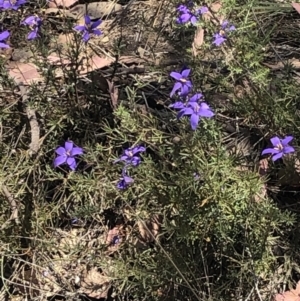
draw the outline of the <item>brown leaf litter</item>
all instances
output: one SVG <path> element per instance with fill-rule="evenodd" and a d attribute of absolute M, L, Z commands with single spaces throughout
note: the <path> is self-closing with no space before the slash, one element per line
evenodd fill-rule
<path fill-rule="evenodd" d="M 144 221 L 140 219 L 137 223 L 139 231 L 141 238 L 144 242 L 149 243 L 154 242 L 157 238 L 160 232 L 162 221 L 162 216 L 161 216 L 157 214 L 153 214 L 150 218 Z"/>
<path fill-rule="evenodd" d="M 32 63 L 24 63 L 16 61 L 9 61 L 7 65 L 8 73 L 9 75 L 15 82 L 17 84 L 23 83 L 25 85 L 30 85 L 34 83 L 41 83 L 45 81 L 45 80 L 39 70 L 38 66 Z M 90 58 L 82 58 L 82 62 L 78 69 L 78 76 L 83 76 L 93 71 L 98 70 L 104 67 L 111 65 L 113 61 L 112 59 L 102 57 L 95 55 Z M 63 58 L 54 54 L 52 54 L 47 57 L 49 64 L 57 67 L 55 73 L 55 77 L 58 78 L 64 74 L 64 70 L 59 68 L 61 66 L 67 66 L 70 64 L 70 60 L 66 58 Z"/>
<path fill-rule="evenodd" d="M 281 293 L 275 295 L 274 300 L 275 301 L 300 301 L 300 281 L 299 281 L 296 286 L 296 289 L 294 289 Z"/>
<path fill-rule="evenodd" d="M 46 299 L 56 295 L 65 294 L 63 295 L 81 294 L 91 298 L 107 298 L 111 285 L 111 281 L 117 274 L 117 270 L 113 263 L 112 259 L 104 253 L 98 253 L 97 256 L 101 256 L 101 266 L 89 266 L 84 258 L 96 252 L 90 245 L 92 233 L 82 228 L 74 228 L 69 231 L 64 231 L 58 228 L 52 230 L 55 237 L 52 250 L 50 249 L 50 256 L 43 252 L 39 252 L 34 255 L 35 263 L 30 265 L 29 261 L 26 266 L 21 264 L 17 272 L 14 276 L 15 288 L 14 294 L 19 294 L 33 298 L 38 297 Z M 98 245 L 104 245 L 107 243 L 104 232 L 99 238 L 99 233 L 97 233 Z"/>
<path fill-rule="evenodd" d="M 57 15 L 57 14 L 75 19 L 75 20 L 82 19 L 85 15 L 89 15 L 93 19 L 103 18 L 106 16 L 113 14 L 120 14 L 123 10 L 123 6 L 117 3 L 113 2 L 102 2 L 104 1 L 96 2 L 91 2 L 87 4 L 77 4 L 74 6 L 75 2 L 71 1 L 67 1 L 65 6 L 61 4 L 57 6 L 53 2 L 45 11 L 45 15 L 53 15 L 51 14 Z M 62 7 L 64 8 L 59 8 L 59 6 Z M 71 9 L 70 6 L 73 6 Z"/>
<path fill-rule="evenodd" d="M 67 8 L 72 6 L 73 5 L 79 1 L 77 0 L 49 0 L 48 3 L 48 5 L 50 8 L 63 7 Z"/>
<path fill-rule="evenodd" d="M 82 293 L 86 294 L 88 297 L 100 299 L 101 298 L 107 298 L 109 289 L 111 288 L 111 279 L 98 271 L 98 269 L 94 267 L 95 268 L 93 268 L 89 270 L 85 269 L 82 274 L 82 276 L 80 282 L 80 288 L 79 292 Z"/>
<path fill-rule="evenodd" d="M 298 3 L 292 2 L 291 4 L 294 9 L 300 14 L 300 3 Z"/>

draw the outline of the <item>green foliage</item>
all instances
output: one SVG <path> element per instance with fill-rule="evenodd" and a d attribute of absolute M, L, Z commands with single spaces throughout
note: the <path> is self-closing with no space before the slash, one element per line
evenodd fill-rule
<path fill-rule="evenodd" d="M 9 279 L 20 270 L 16 265 L 27 265 L 39 270 L 50 263 L 55 266 L 61 238 L 54 234 L 59 230 L 68 233 L 75 227 L 71 220 L 77 218 L 81 223 L 77 225 L 91 244 L 82 246 L 80 241 L 69 248 L 66 257 L 89 266 L 98 266 L 110 279 L 116 301 L 126 297 L 142 300 L 251 300 L 257 296 L 268 301 L 287 271 L 283 270 L 276 280 L 275 275 L 282 265 L 297 267 L 300 262 L 296 250 L 298 246 L 293 230 L 297 229 L 299 214 L 282 206 L 282 199 L 263 193 L 267 179 L 260 176 L 256 169 L 262 139 L 276 134 L 285 135 L 291 133 L 299 139 L 298 95 L 300 91 L 294 75 L 294 67 L 287 63 L 280 73 L 270 70 L 264 63 L 266 50 L 273 41 L 274 32 L 279 31 L 280 24 L 276 18 L 286 13 L 286 6 L 276 6 L 281 11 L 268 16 L 272 5 L 262 6 L 258 0 L 240 1 L 224 1 L 221 12 L 229 16 L 238 29 L 223 48 L 213 49 L 207 56 L 216 62 L 217 67 L 202 64 L 199 60 L 188 55 L 185 59 L 193 70 L 194 84 L 214 106 L 217 118 L 201 121 L 197 131 L 191 131 L 188 119 L 177 120 L 175 113 L 168 109 L 170 88 L 166 90 L 163 109 L 149 107 L 145 94 L 151 85 L 138 76 L 129 84 L 120 85 L 118 107 L 112 108 L 92 79 L 81 86 L 75 70 L 69 70 L 61 88 L 51 70 L 47 69 L 47 87 L 31 87 L 29 100 L 25 103 L 20 100 L 1 102 L 0 123 L 0 185 L 2 189 L 0 214 L 1 228 L 0 237 L 1 241 L 2 277 L 6 286 L 10 285 Z M 241 158 L 232 152 L 227 144 L 228 133 L 224 129 L 223 116 L 230 120 L 243 120 L 237 125 L 259 136 L 259 140 L 251 144 L 250 155 Z M 122 163 L 112 164 L 127 146 L 142 144 L 147 148 L 141 165 L 127 170 L 135 181 L 126 191 L 117 190 L 116 184 L 121 174 Z M 84 148 L 85 154 L 81 157 L 76 173 L 63 168 L 53 168 L 54 150 L 68 138 Z M 38 154 L 31 155 L 28 150 L 31 139 L 30 121 L 26 116 L 27 107 L 37 110 L 41 132 L 40 147 Z M 122 242 L 112 255 L 107 253 L 108 245 L 102 237 L 115 225 L 123 227 Z M 16 97 L 1 61 L 1 85 Z M 221 93 L 229 95 L 231 105 L 223 107 L 212 96 Z M 174 34 L 192 41 L 193 30 L 177 28 Z M 18 204 L 18 220 L 9 220 L 12 209 L 11 200 L 5 189 Z M 154 231 L 148 222 L 154 216 L 159 217 L 158 230 Z M 275 252 L 278 246 L 289 251 L 284 257 Z M 36 51 L 45 55 L 47 51 L 39 41 Z M 207 34 L 214 34 L 215 26 L 207 24 Z M 161 67 L 159 77 L 167 77 L 169 72 Z M 208 50 L 211 39 L 207 36 L 203 48 Z M 72 52 L 78 57 L 79 47 Z M 242 87 L 242 93 L 237 93 L 237 87 Z M 149 233 L 146 240 L 142 231 Z M 277 172 L 274 167 L 271 177 Z"/>

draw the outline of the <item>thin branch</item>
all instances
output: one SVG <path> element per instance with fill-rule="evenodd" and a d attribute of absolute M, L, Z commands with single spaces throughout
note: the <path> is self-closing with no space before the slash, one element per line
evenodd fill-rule
<path fill-rule="evenodd" d="M 20 93 L 22 98 L 22 101 L 26 108 L 26 112 L 29 122 L 31 130 L 31 142 L 29 146 L 29 152 L 30 156 L 31 156 L 37 153 L 40 147 L 40 128 L 37 119 L 36 115 L 36 111 L 28 106 L 26 103 L 28 99 L 28 88 L 23 85 L 24 84 L 19 84 Z"/>
<path fill-rule="evenodd" d="M 7 187 L 3 184 L 2 185 L 2 189 L 3 193 L 7 199 L 8 200 L 11 211 L 11 215 L 9 219 L 1 226 L 1 230 L 2 228 L 3 230 L 8 222 L 14 220 L 18 225 L 20 222 L 18 216 L 18 208 L 17 203 L 15 199 L 9 191 Z"/>

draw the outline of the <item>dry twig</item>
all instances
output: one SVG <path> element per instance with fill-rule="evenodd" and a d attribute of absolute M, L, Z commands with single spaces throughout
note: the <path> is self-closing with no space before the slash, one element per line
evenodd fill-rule
<path fill-rule="evenodd" d="M 7 199 L 8 200 L 11 211 L 11 215 L 9 219 L 1 226 L 1 229 L 4 229 L 9 221 L 14 220 L 18 225 L 20 222 L 18 216 L 18 210 L 17 203 L 15 199 L 9 191 L 7 187 L 3 184 L 2 185 L 2 189 L 3 193 Z"/>
<path fill-rule="evenodd" d="M 40 139 L 40 130 L 36 115 L 36 113 L 34 109 L 30 108 L 26 102 L 28 98 L 28 88 L 23 85 L 24 84 L 19 84 L 20 94 L 21 92 L 22 101 L 24 104 L 26 108 L 26 113 L 29 120 L 29 122 L 31 130 L 31 142 L 29 146 L 29 152 L 30 156 L 31 156 L 37 153 L 39 149 L 40 145 L 39 141 Z"/>

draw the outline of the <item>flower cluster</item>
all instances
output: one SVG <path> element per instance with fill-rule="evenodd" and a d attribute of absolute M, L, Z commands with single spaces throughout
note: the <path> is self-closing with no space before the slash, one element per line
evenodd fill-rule
<path fill-rule="evenodd" d="M 27 38 L 28 40 L 32 40 L 38 37 L 38 32 L 40 27 L 42 23 L 42 21 L 39 17 L 35 16 L 30 16 L 26 18 L 25 19 L 25 20 L 21 22 L 22 25 L 26 25 L 30 27 L 32 31 L 28 34 Z M 18 10 L 22 5 L 27 3 L 27 0 L 0 0 L 0 9 L 5 10 Z M 9 31 L 6 30 L 1 33 L 0 34 L 0 49 L 3 49 L 11 47 L 6 43 L 6 41 L 10 35 Z"/>
<path fill-rule="evenodd" d="M 181 4 L 177 9 L 178 13 L 177 23 L 180 24 L 191 24 L 195 26 L 199 20 L 200 16 L 208 12 L 208 8 L 204 6 L 199 8 L 195 8 L 193 3 L 189 3 L 189 5 L 185 5 Z"/>
<path fill-rule="evenodd" d="M 83 25 L 78 25 L 73 28 L 82 33 L 82 40 L 87 43 L 90 38 L 91 34 L 99 36 L 103 33 L 97 28 L 103 21 L 99 20 L 92 22 L 90 17 L 87 15 L 84 16 L 85 24 Z M 39 37 L 39 33 L 42 22 L 41 18 L 33 15 L 25 18 L 20 24 L 27 26 L 32 30 L 28 33 L 27 40 L 33 40 Z M 11 9 L 15 10 L 19 9 L 21 5 L 27 3 L 27 0 L 0 0 L 0 9 L 5 10 Z M 7 30 L 0 33 L 0 49 L 3 49 L 11 47 L 5 42 L 11 34 Z"/>
<path fill-rule="evenodd" d="M 196 26 L 198 21 L 201 16 L 209 11 L 207 7 L 205 6 L 198 8 L 194 8 L 194 6 L 193 2 L 190 2 L 186 5 L 182 4 L 177 7 L 177 10 L 179 15 L 177 19 L 177 23 L 182 25 L 185 24 L 191 24 L 195 26 Z M 216 46 L 221 46 L 227 39 L 227 34 L 231 32 L 236 30 L 235 26 L 231 24 L 230 24 L 228 20 L 224 20 L 221 25 L 221 30 L 213 35 L 213 40 L 212 44 Z"/>
<path fill-rule="evenodd" d="M 71 141 L 66 141 L 64 147 L 58 147 L 55 151 L 58 156 L 55 158 L 54 163 L 54 167 L 57 167 L 64 164 L 67 164 L 71 170 L 75 170 L 77 166 L 76 159 L 75 161 L 75 156 L 84 154 L 83 153 L 83 149 L 74 145 L 75 144 Z"/>
<path fill-rule="evenodd" d="M 283 139 L 280 139 L 280 138 L 276 136 L 270 139 L 273 147 L 271 148 L 267 148 L 262 151 L 262 155 L 269 154 L 271 154 L 273 162 L 281 158 L 285 155 L 289 153 L 291 153 L 295 151 L 295 149 L 291 146 L 289 144 L 293 139 L 293 137 L 291 136 L 287 136 Z"/>
<path fill-rule="evenodd" d="M 199 93 L 194 94 L 193 96 L 189 96 L 193 86 L 191 82 L 188 78 L 190 73 L 190 69 L 184 69 L 181 73 L 175 72 L 171 72 L 170 76 L 176 80 L 176 82 L 170 94 L 170 98 L 177 92 L 180 100 L 170 105 L 169 107 L 179 110 L 177 117 L 179 119 L 184 116 L 190 116 L 191 129 L 196 130 L 200 120 L 200 118 L 207 117 L 205 118 L 210 118 L 214 116 L 214 114 L 208 105 L 204 100 L 203 94 Z"/>
<path fill-rule="evenodd" d="M 145 147 L 141 146 L 135 146 L 137 147 L 132 147 L 125 150 L 123 154 L 118 159 L 113 162 L 116 163 L 121 161 L 125 164 L 122 170 L 122 175 L 118 183 L 117 184 L 117 188 L 123 190 L 127 188 L 134 180 L 128 175 L 127 168 L 130 166 L 137 167 L 141 162 L 140 153 L 146 151 Z"/>
<path fill-rule="evenodd" d="M 31 30 L 28 35 L 27 38 L 28 40 L 32 40 L 37 38 L 39 35 L 38 33 L 42 24 L 42 20 L 37 16 L 29 16 L 22 22 L 20 23 L 23 25 L 29 26 L 29 27 Z"/>
<path fill-rule="evenodd" d="M 230 24 L 228 20 L 224 20 L 221 25 L 221 29 L 218 33 L 214 34 L 213 39 L 214 37 L 213 44 L 217 46 L 221 46 L 227 39 L 227 33 L 231 32 L 236 30 L 235 26 L 231 24 Z"/>

